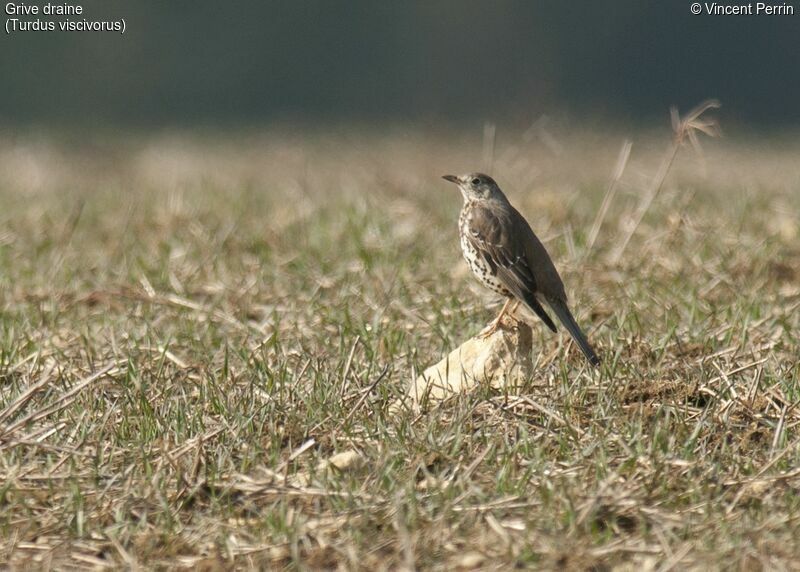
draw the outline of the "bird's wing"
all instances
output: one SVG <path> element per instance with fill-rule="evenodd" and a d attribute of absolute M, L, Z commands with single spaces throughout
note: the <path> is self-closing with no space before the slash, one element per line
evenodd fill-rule
<path fill-rule="evenodd" d="M 497 212 L 480 205 L 476 205 L 472 208 L 468 221 L 468 239 L 471 244 L 497 273 L 504 285 L 516 294 L 515 290 L 526 291 L 533 293 L 537 291 L 536 280 L 528 264 L 524 245 L 514 241 L 512 236 L 513 226 L 505 213 Z"/>
<path fill-rule="evenodd" d="M 509 212 L 492 209 L 476 204 L 471 210 L 468 220 L 467 238 L 471 244 L 496 273 L 497 277 L 506 288 L 539 316 L 552 331 L 556 331 L 555 325 L 540 304 L 535 295 L 538 290 L 535 275 L 529 264 L 526 248 L 520 237 L 513 236 L 515 225 Z"/>
<path fill-rule="evenodd" d="M 567 298 L 562 281 L 548 253 L 525 219 L 513 206 L 509 205 L 509 216 L 514 222 L 515 234 L 520 237 L 525 249 L 529 267 L 535 270 L 537 292 L 549 300 L 553 299 L 566 302 Z"/>

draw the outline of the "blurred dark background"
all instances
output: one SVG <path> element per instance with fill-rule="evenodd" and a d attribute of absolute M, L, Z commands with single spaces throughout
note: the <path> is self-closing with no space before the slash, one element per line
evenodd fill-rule
<path fill-rule="evenodd" d="M 18 32 L 0 39 L 0 121 L 7 125 L 47 124 L 67 126 L 228 125 L 264 124 L 276 121 L 322 122 L 448 122 L 534 118 L 543 113 L 564 112 L 624 122 L 638 122 L 663 117 L 671 103 L 685 109 L 708 97 L 720 98 L 727 121 L 755 127 L 790 128 L 800 124 L 800 7 L 790 16 L 693 16 L 688 0 L 604 0 L 589 2 L 519 1 L 333 2 L 329 0 L 224 2 L 205 0 L 144 1 L 92 0 L 84 2 L 84 14 L 73 19 L 126 20 L 127 32 Z"/>

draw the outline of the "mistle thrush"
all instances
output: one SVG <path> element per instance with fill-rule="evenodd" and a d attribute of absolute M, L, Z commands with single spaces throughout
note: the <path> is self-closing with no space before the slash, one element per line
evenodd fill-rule
<path fill-rule="evenodd" d="M 563 283 L 550 257 L 524 217 L 514 208 L 492 178 L 479 172 L 460 176 L 447 175 L 442 178 L 458 185 L 464 199 L 464 204 L 459 217 L 460 242 L 464 257 L 472 271 L 482 284 L 507 299 L 499 315 L 482 334 L 489 335 L 495 331 L 512 301 L 523 304 L 538 316 L 554 333 L 557 329 L 543 306 L 550 307 L 592 365 L 599 365 L 600 361 L 569 310 Z"/>

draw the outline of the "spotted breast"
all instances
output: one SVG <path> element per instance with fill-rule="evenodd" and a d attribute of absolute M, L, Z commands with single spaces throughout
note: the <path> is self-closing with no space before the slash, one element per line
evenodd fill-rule
<path fill-rule="evenodd" d="M 483 285 L 498 294 L 508 297 L 512 295 L 510 291 L 504 287 L 497 277 L 497 271 L 496 267 L 484 258 L 472 244 L 468 238 L 470 231 L 470 219 L 472 208 L 471 202 L 467 202 L 462 209 L 459 218 L 459 228 L 460 244 L 464 258 L 475 276 Z"/>

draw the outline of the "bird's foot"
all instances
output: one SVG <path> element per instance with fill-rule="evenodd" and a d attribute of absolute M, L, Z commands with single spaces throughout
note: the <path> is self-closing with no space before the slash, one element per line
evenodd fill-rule
<path fill-rule="evenodd" d="M 514 308 L 511 315 L 508 311 L 509 306 L 512 302 L 512 298 L 508 298 L 502 308 L 498 316 L 485 328 L 476 336 L 479 339 L 485 339 L 489 337 L 502 327 L 502 323 L 504 316 L 509 316 L 512 320 L 517 321 L 513 316 L 513 312 L 516 308 L 519 302 L 515 301 Z"/>
<path fill-rule="evenodd" d="M 475 336 L 479 339 L 484 339 L 488 338 L 501 329 L 504 329 L 503 316 L 501 315 L 495 319 Z"/>
<path fill-rule="evenodd" d="M 477 339 L 487 339 L 496 332 L 499 328 L 499 323 L 497 320 L 493 320 L 489 325 L 479 332 L 476 336 Z"/>

